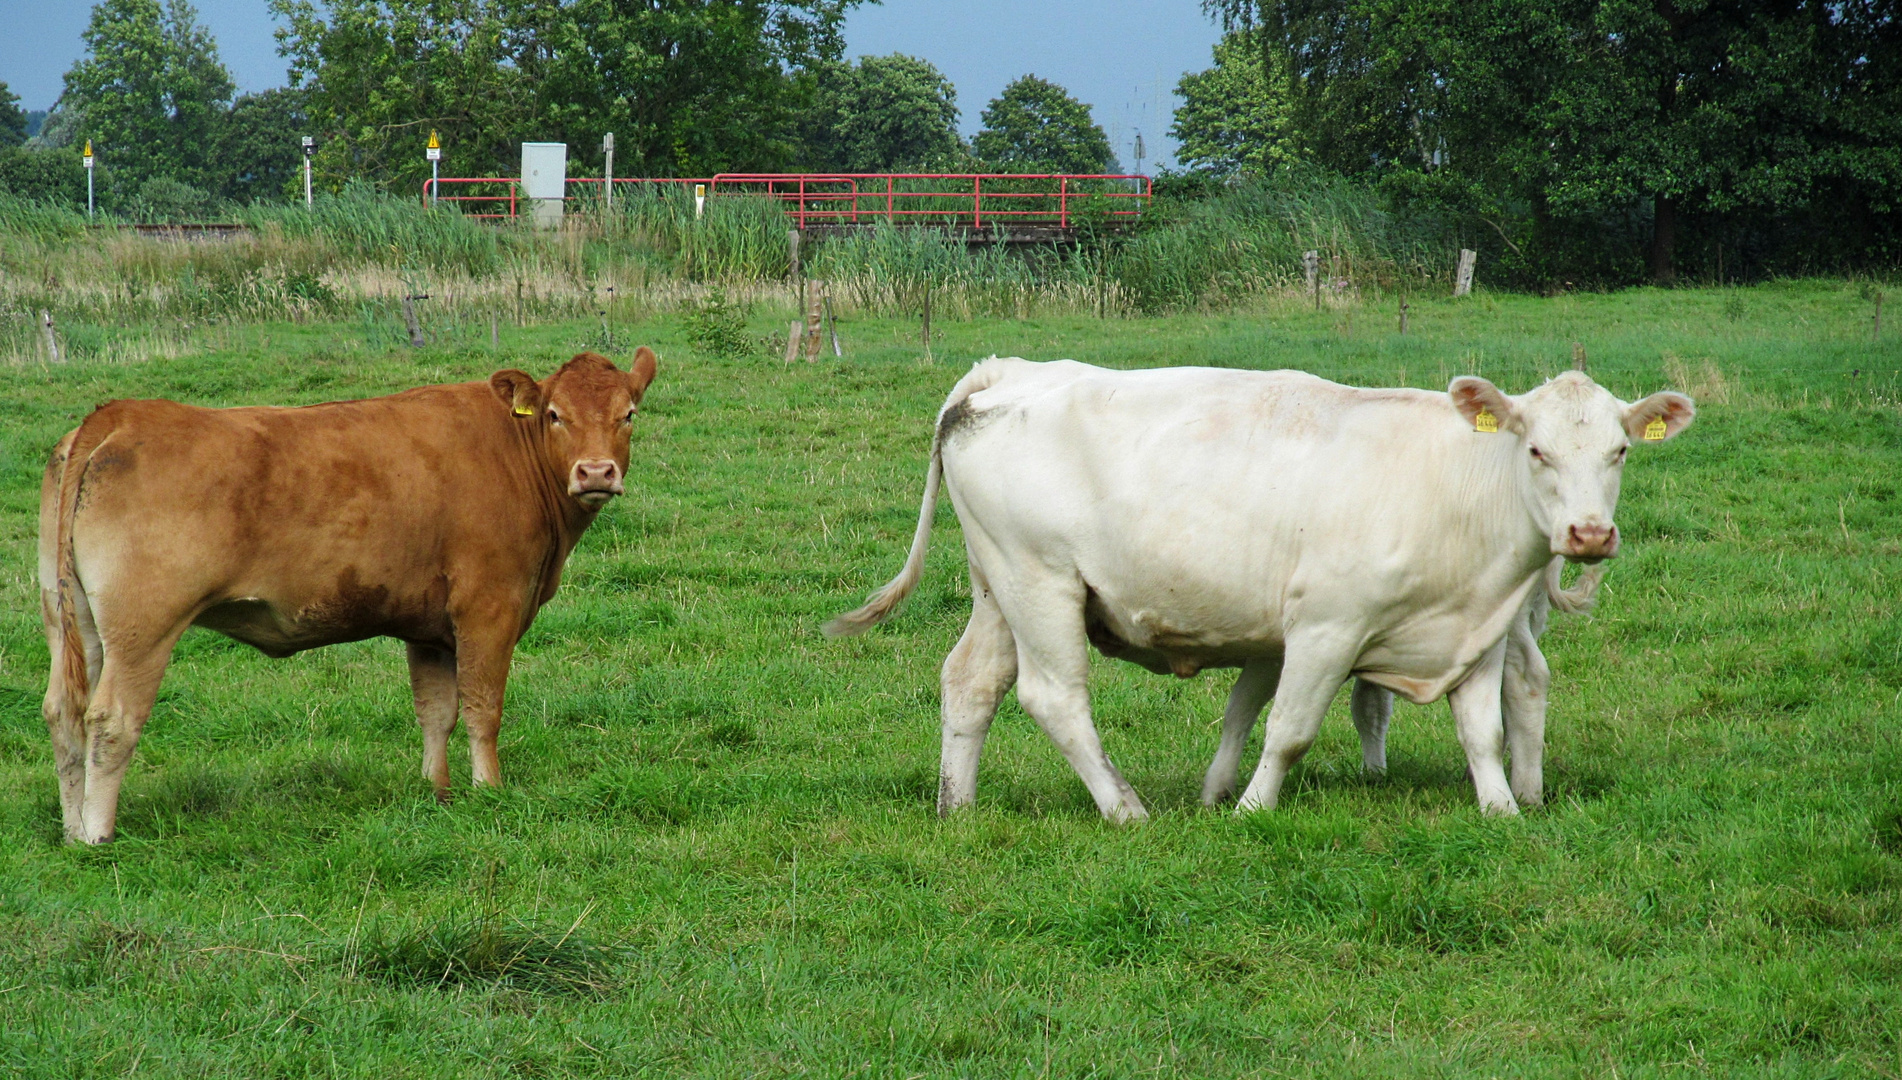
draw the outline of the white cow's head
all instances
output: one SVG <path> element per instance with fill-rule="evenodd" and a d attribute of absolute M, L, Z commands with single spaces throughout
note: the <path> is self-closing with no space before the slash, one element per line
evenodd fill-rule
<path fill-rule="evenodd" d="M 1507 396 L 1486 379 L 1468 375 L 1454 379 L 1448 388 L 1453 403 L 1467 423 L 1482 432 L 1496 428 L 1493 437 L 1516 440 L 1532 497 L 1529 508 L 1537 525 L 1550 537 L 1550 551 L 1575 561 L 1594 562 L 1617 556 L 1620 538 L 1613 520 L 1627 448 L 1632 444 L 1669 440 L 1691 423 L 1695 412 L 1691 398 L 1675 392 L 1658 392 L 1634 403 L 1624 403 L 1580 372 L 1568 372 L 1521 396 Z"/>

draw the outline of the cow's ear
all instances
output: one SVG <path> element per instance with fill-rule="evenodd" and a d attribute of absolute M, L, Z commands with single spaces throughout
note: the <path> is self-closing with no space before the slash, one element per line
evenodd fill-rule
<path fill-rule="evenodd" d="M 1690 424 L 1696 414 L 1692 399 L 1681 393 L 1666 391 L 1653 394 L 1626 407 L 1624 414 L 1624 426 L 1630 438 L 1636 441 L 1658 442 L 1671 438 Z"/>
<path fill-rule="evenodd" d="M 1511 399 L 1488 380 L 1475 376 L 1461 376 L 1452 380 L 1448 391 L 1454 406 L 1469 427 L 1479 431 L 1523 431 L 1523 422 Z"/>
<path fill-rule="evenodd" d="M 505 369 L 495 373 L 490 380 L 491 389 L 503 403 L 509 406 L 513 415 L 520 417 L 534 417 L 541 407 L 541 389 L 533 377 L 518 369 Z"/>
<path fill-rule="evenodd" d="M 633 401 L 638 404 L 657 373 L 657 356 L 649 347 L 642 346 L 637 349 L 628 377 L 629 387 Z"/>

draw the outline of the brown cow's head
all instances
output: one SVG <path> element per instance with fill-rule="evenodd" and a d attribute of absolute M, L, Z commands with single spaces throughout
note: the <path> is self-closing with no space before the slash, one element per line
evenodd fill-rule
<path fill-rule="evenodd" d="M 496 372 L 489 382 L 495 394 L 509 409 L 515 423 L 535 426 L 550 470 L 567 477 L 566 493 L 584 507 L 593 511 L 624 491 L 623 481 L 628 465 L 631 424 L 641 398 L 655 376 L 658 362 L 649 347 L 636 350 L 631 372 L 622 372 L 603 356 L 590 352 L 579 353 L 541 383 L 522 371 L 511 369 Z"/>

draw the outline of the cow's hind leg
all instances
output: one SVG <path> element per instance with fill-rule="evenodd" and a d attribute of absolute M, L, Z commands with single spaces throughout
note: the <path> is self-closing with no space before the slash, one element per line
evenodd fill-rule
<path fill-rule="evenodd" d="M 1075 591 L 1050 587 L 1004 605 L 1004 612 L 1017 643 L 1018 700 L 1079 774 L 1104 817 L 1117 823 L 1148 818 L 1139 797 L 1107 757 L 1091 717 L 1087 681 L 1089 658 L 1084 622 L 1084 599 L 1079 582 Z"/>
<path fill-rule="evenodd" d="M 1317 639 L 1288 641 L 1280 680 L 1267 721 L 1262 760 L 1237 805 L 1238 813 L 1275 807 L 1285 776 L 1313 744 L 1330 703 L 1349 674 L 1355 657 L 1353 642 Z"/>
<path fill-rule="evenodd" d="M 136 637 L 124 645 L 107 641 L 99 676 L 84 712 L 86 743 L 84 794 L 80 840 L 89 844 L 110 841 L 115 831 L 119 796 L 125 773 L 151 711 L 172 650 L 185 625 L 155 639 Z"/>
<path fill-rule="evenodd" d="M 455 652 L 435 646 L 408 643 L 407 653 L 414 709 L 424 737 L 423 776 L 432 783 L 438 801 L 447 801 L 449 793 L 448 742 L 457 720 L 457 685 Z"/>
<path fill-rule="evenodd" d="M 1386 744 L 1393 706 L 1393 695 L 1386 688 L 1356 677 L 1350 701 L 1350 711 L 1360 738 L 1363 755 L 1363 768 L 1366 773 L 1378 775 L 1387 772 Z"/>
<path fill-rule="evenodd" d="M 1244 665 L 1228 698 L 1224 713 L 1220 745 L 1204 780 L 1201 796 L 1204 805 L 1215 806 L 1233 796 L 1238 781 L 1239 767 L 1246 741 L 1266 703 L 1274 696 L 1280 675 L 1281 661 L 1279 657 L 1256 657 Z"/>
<path fill-rule="evenodd" d="M 85 716 L 89 696 L 66 684 L 64 638 L 60 630 L 56 596 L 50 589 L 41 596 L 51 663 L 42 712 L 53 745 L 61 802 L 64 835 L 68 841 L 78 841 L 84 836 L 84 806 L 86 767 L 86 739 Z M 82 593 L 74 589 L 74 601 L 81 609 L 76 616 L 81 630 L 80 648 L 85 649 L 89 687 L 97 683 L 103 658 Z"/>
<path fill-rule="evenodd" d="M 1016 640 L 976 565 L 972 566 L 973 612 L 963 636 L 944 662 L 942 673 L 942 744 L 938 813 L 943 816 L 974 801 L 981 750 L 1001 699 L 1017 678 Z"/>

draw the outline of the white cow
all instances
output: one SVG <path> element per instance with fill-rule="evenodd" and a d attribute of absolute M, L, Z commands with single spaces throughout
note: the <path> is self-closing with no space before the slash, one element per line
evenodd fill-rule
<path fill-rule="evenodd" d="M 1620 540 L 1612 519 L 1628 444 L 1671 438 L 1694 418 L 1691 399 L 1665 391 L 1627 405 L 1576 371 L 1511 397 L 1480 377 L 1454 378 L 1447 393 L 1346 387 L 1303 373 L 1184 368 L 1116 372 L 1082 364 L 990 358 L 958 381 L 938 418 L 918 527 L 905 568 L 862 607 L 827 623 L 828 635 L 857 634 L 887 618 L 919 582 L 941 478 L 964 526 L 975 603 L 971 621 L 943 667 L 941 813 L 973 801 L 979 753 L 1001 697 L 1015 682 L 1020 702 L 1077 770 L 1104 816 L 1118 822 L 1147 816 L 1140 800 L 1106 756 L 1089 714 L 1088 647 L 1186 677 L 1205 667 L 1242 667 L 1203 795 L 1213 801 L 1231 790 L 1242 743 L 1262 703 L 1272 696 L 1262 759 L 1237 808 L 1273 808 L 1285 775 L 1312 743 L 1330 700 L 1349 676 L 1423 704 L 1448 695 L 1482 809 L 1517 812 L 1503 766 L 1507 639 L 1553 556 L 1591 563 L 1616 556 Z M 1517 731 L 1512 747 L 1534 764 L 1518 796 L 1537 801 L 1536 732 Z M 1357 711 L 1366 747 L 1376 711 L 1370 689 Z"/>

